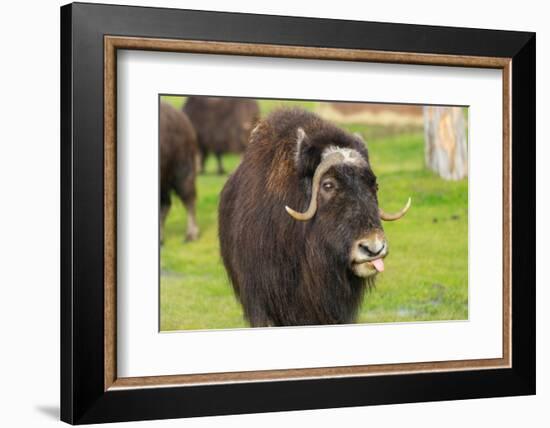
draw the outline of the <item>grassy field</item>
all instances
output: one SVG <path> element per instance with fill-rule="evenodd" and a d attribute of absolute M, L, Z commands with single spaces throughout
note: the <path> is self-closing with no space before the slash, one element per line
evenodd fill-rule
<path fill-rule="evenodd" d="M 452 182 L 443 180 L 425 169 L 423 158 L 423 136 L 421 131 L 375 138 L 369 136 L 382 134 L 364 126 L 353 125 L 345 127 L 354 132 L 361 132 L 367 139 L 372 165 L 378 177 L 380 204 L 388 211 L 396 211 L 412 195 L 412 208 L 403 220 L 383 224 L 392 251 L 386 260 L 386 271 L 378 276 L 376 288 L 366 295 L 360 312 L 359 323 L 449 320 L 468 319 L 468 188 L 467 180 Z M 165 243 L 161 251 L 161 330 L 238 328 L 246 326 L 241 309 L 234 297 L 219 255 L 217 235 L 217 212 L 218 196 L 228 176 L 215 176 L 215 159 L 208 159 L 206 174 L 198 176 L 198 219 L 201 235 L 197 242 L 183 243 L 185 231 L 185 211 L 178 199 L 174 197 L 171 211 L 166 222 Z M 223 159 L 227 171 L 232 172 L 239 163 L 239 156 L 229 155 Z M 261 101 L 262 115 L 279 105 L 279 101 Z M 183 99 L 170 96 L 167 100 L 179 108 Z M 303 108 L 314 108 L 314 103 L 300 102 Z"/>

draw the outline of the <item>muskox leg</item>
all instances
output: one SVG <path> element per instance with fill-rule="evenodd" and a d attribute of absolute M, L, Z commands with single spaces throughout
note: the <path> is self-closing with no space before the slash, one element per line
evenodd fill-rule
<path fill-rule="evenodd" d="M 206 162 L 208 155 L 208 151 L 206 148 L 202 147 L 200 147 L 200 171 L 197 172 L 205 174 L 206 172 Z"/>
<path fill-rule="evenodd" d="M 248 321 L 252 327 L 268 327 L 273 325 L 264 308 L 264 306 L 259 299 L 259 296 L 255 295 L 255 291 L 252 291 L 252 287 L 244 287 L 248 289 L 249 293 L 244 297 L 244 301 L 242 301 L 245 312 L 245 316 Z"/>
<path fill-rule="evenodd" d="M 179 177 L 176 183 L 175 190 L 186 208 L 187 214 L 187 226 L 185 240 L 188 241 L 192 241 L 197 239 L 199 235 L 199 229 L 196 220 L 196 200 L 195 177 L 193 173 L 189 173 L 184 177 Z"/>
<path fill-rule="evenodd" d="M 184 203 L 186 207 L 187 211 L 187 228 L 185 240 L 188 241 L 192 241 L 197 239 L 199 235 L 199 229 L 196 220 L 195 201 L 195 197 L 193 199 Z"/>
<path fill-rule="evenodd" d="M 253 313 L 248 314 L 248 317 L 251 327 L 270 327 L 274 326 L 274 325 L 266 315 L 266 314 L 258 312 L 253 311 Z"/>
<path fill-rule="evenodd" d="M 159 233 L 160 237 L 160 244 L 162 245 L 164 242 L 164 227 L 166 218 L 170 209 L 171 202 L 169 192 L 161 191 L 160 202 L 160 229 Z"/>
<path fill-rule="evenodd" d="M 217 162 L 218 166 L 218 175 L 224 175 L 225 173 L 222 160 L 222 154 L 220 153 L 216 153 Z"/>

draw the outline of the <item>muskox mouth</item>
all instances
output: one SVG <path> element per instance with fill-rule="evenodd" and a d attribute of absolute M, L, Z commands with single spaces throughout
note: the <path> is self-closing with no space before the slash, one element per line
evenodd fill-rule
<path fill-rule="evenodd" d="M 365 278 L 373 276 L 380 272 L 384 272 L 384 262 L 382 257 L 376 259 L 356 261 L 353 261 L 351 266 L 352 270 L 357 277 Z"/>

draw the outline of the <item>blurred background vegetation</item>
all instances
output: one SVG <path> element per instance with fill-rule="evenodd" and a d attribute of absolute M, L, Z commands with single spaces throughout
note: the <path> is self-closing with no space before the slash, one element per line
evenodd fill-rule
<path fill-rule="evenodd" d="M 385 262 L 386 270 L 378 276 L 376 287 L 365 296 L 358 322 L 363 323 L 457 320 L 468 319 L 468 177 L 448 181 L 426 167 L 425 150 L 425 135 L 421 117 L 420 122 L 412 117 L 393 115 L 368 124 L 357 115 L 344 115 L 326 110 L 324 103 L 301 101 L 259 100 L 262 118 L 276 107 L 293 105 L 317 112 L 350 131 L 360 133 L 367 142 L 371 163 L 379 182 L 379 201 L 386 211 L 398 211 L 410 195 L 413 201 L 411 209 L 402 221 L 384 223 L 391 251 Z M 217 234 L 217 209 L 220 192 L 227 178 L 216 174 L 215 158 L 210 156 L 205 171 L 197 177 L 197 218 L 201 233 L 197 241 L 184 243 L 186 220 L 184 209 L 178 198 L 172 196 L 172 207 L 165 226 L 165 242 L 161 249 L 160 330 L 214 329 L 246 327 L 241 308 L 234 296 L 220 258 Z M 230 173 L 238 166 L 240 155 L 228 154 L 224 156 L 224 167 Z M 185 97 L 163 95 L 162 100 L 181 110 Z"/>

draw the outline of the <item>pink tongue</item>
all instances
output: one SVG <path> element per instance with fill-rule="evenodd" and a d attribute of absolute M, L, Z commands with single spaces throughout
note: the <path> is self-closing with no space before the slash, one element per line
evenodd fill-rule
<path fill-rule="evenodd" d="M 383 272 L 384 270 L 384 263 L 382 258 L 380 258 L 378 259 L 372 260 L 371 262 L 375 268 L 378 272 Z"/>

